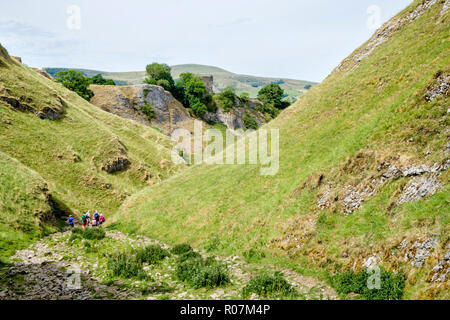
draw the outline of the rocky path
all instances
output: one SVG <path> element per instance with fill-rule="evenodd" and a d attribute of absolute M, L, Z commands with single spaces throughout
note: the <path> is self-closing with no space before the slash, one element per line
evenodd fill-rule
<path fill-rule="evenodd" d="M 175 279 L 173 275 L 175 258 L 167 258 L 159 265 L 145 266 L 144 269 L 153 280 L 140 281 L 133 279 L 110 279 L 109 272 L 106 267 L 107 255 L 112 252 L 127 248 L 141 247 L 152 244 L 158 244 L 167 249 L 170 247 L 155 240 L 142 236 L 129 236 L 117 231 L 107 231 L 107 237 L 99 242 L 83 240 L 79 243 L 71 244 L 69 240 L 71 231 L 54 234 L 35 243 L 25 250 L 20 250 L 11 258 L 12 264 L 0 269 L 0 299 L 7 300 L 11 299 L 28 300 L 36 299 L 55 300 L 119 299 L 124 300 L 147 299 L 147 300 L 162 299 L 240 299 L 240 292 L 250 278 L 263 267 L 256 265 L 248 264 L 240 256 L 215 258 L 228 266 L 231 278 L 231 284 L 221 288 L 209 289 L 193 289 Z M 286 278 L 301 295 L 305 299 L 336 299 L 336 293 L 329 287 L 313 278 L 303 276 L 291 270 L 281 270 Z M 260 299 L 255 294 L 251 299 Z"/>

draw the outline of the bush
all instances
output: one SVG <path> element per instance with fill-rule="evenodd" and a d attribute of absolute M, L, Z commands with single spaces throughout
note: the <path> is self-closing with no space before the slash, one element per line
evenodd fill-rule
<path fill-rule="evenodd" d="M 89 240 L 100 240 L 105 238 L 107 233 L 103 230 L 104 229 L 99 227 L 95 228 L 90 228 L 84 229 L 80 227 L 78 227 L 72 229 L 71 235 L 68 242 L 72 242 L 77 239 L 81 239 L 83 238 Z"/>
<path fill-rule="evenodd" d="M 193 249 L 189 244 L 185 243 L 181 244 L 179 244 L 174 246 L 171 250 L 172 253 L 175 254 L 179 255 L 188 252 L 193 251 Z"/>
<path fill-rule="evenodd" d="M 258 129 L 259 125 L 257 121 L 253 118 L 247 115 L 246 115 L 243 120 L 244 124 L 247 129 L 254 129 L 254 130 Z"/>
<path fill-rule="evenodd" d="M 106 236 L 106 234 L 103 228 L 97 227 L 95 228 L 89 228 L 85 229 L 82 235 L 83 235 L 83 238 L 90 240 L 100 240 L 105 238 Z"/>
<path fill-rule="evenodd" d="M 144 263 L 145 262 L 149 264 L 155 264 L 164 259 L 164 258 L 169 256 L 169 252 L 158 245 L 149 245 L 144 248 L 136 249 L 135 252 L 136 256 L 136 260 L 140 263 Z"/>
<path fill-rule="evenodd" d="M 236 99 L 237 97 L 235 93 L 235 89 L 232 87 L 227 87 L 225 90 L 217 95 L 217 98 L 225 112 L 229 112 L 236 103 Z"/>
<path fill-rule="evenodd" d="M 191 108 L 195 116 L 199 118 L 203 117 L 203 115 L 207 112 L 207 108 L 206 105 L 201 102 L 197 101 L 199 102 L 197 102 L 191 106 Z"/>
<path fill-rule="evenodd" d="M 142 108 L 142 112 L 147 116 L 148 120 L 152 120 L 155 116 L 155 113 L 153 107 L 148 105 L 146 102 Z"/>
<path fill-rule="evenodd" d="M 70 90 L 75 92 L 84 99 L 88 101 L 94 96 L 94 92 L 87 88 L 90 84 L 89 78 L 85 77 L 82 73 L 72 70 L 68 70 L 64 71 L 60 71 L 55 74 L 55 80 L 60 83 L 65 87 Z"/>
<path fill-rule="evenodd" d="M 244 252 L 243 254 L 245 261 L 249 263 L 254 262 L 256 262 L 262 259 L 263 258 L 265 258 L 265 254 L 264 252 L 253 249 L 251 249 L 249 250 Z"/>
<path fill-rule="evenodd" d="M 298 297 L 298 293 L 296 291 L 287 280 L 286 280 L 281 272 L 275 272 L 273 276 L 268 274 L 263 274 L 257 275 L 251 278 L 247 285 L 243 289 L 242 294 L 244 298 L 248 298 L 252 293 L 256 294 L 261 297 L 268 298 L 294 298 Z"/>
<path fill-rule="evenodd" d="M 183 253 L 179 255 L 178 260 L 179 263 L 186 261 L 190 259 L 202 258 L 200 257 L 202 256 L 198 253 L 194 251 L 190 251 Z"/>
<path fill-rule="evenodd" d="M 368 284 L 369 277 L 373 274 L 364 270 L 357 273 L 351 271 L 347 271 L 336 275 L 331 278 L 331 284 L 337 289 L 338 294 L 345 295 L 352 293 L 360 294 L 365 300 L 398 300 L 402 298 L 405 285 L 405 277 L 403 272 L 396 273 L 388 271 L 380 267 L 380 289 L 369 289 Z"/>
<path fill-rule="evenodd" d="M 123 252 L 110 255 L 107 262 L 107 267 L 111 272 L 112 275 L 117 277 L 132 278 L 146 279 L 147 277 L 143 269 L 141 264 L 132 253 Z"/>
<path fill-rule="evenodd" d="M 241 103 L 246 104 L 250 102 L 250 96 L 248 92 L 242 92 L 239 97 L 239 99 Z"/>
<path fill-rule="evenodd" d="M 213 258 L 211 257 L 206 259 L 200 258 L 192 258 L 178 264 L 176 270 L 176 276 L 179 280 L 187 282 L 191 286 L 196 289 L 204 287 L 209 288 L 218 287 L 226 284 L 230 282 L 226 267 L 220 264 Z"/>
<path fill-rule="evenodd" d="M 91 84 L 102 85 L 116 85 L 114 81 L 115 80 L 110 79 L 106 79 L 100 74 L 98 74 L 88 79 Z"/>

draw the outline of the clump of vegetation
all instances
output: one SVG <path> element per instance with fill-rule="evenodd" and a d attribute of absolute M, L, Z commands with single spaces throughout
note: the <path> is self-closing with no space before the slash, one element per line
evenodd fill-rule
<path fill-rule="evenodd" d="M 372 273 L 363 270 L 358 273 L 354 273 L 352 270 L 337 274 L 331 278 L 331 283 L 340 295 L 346 295 L 352 293 L 360 294 L 365 300 L 398 300 L 402 298 L 405 285 L 405 276 L 403 272 L 396 273 L 380 268 L 380 276 L 379 289 L 377 288 L 370 289 L 368 284 L 371 279 Z"/>
<path fill-rule="evenodd" d="M 143 248 L 136 249 L 135 253 L 136 255 L 136 260 L 140 263 L 156 264 L 157 263 L 170 255 L 168 251 L 164 249 L 159 245 L 150 245 Z"/>
<path fill-rule="evenodd" d="M 104 239 L 106 237 L 106 233 L 103 228 L 99 227 L 95 228 L 90 228 L 84 229 L 80 227 L 72 228 L 72 232 L 68 242 L 72 242 L 77 239 L 98 240 Z"/>
<path fill-rule="evenodd" d="M 176 268 L 176 276 L 179 280 L 184 281 L 194 288 L 196 289 L 204 287 L 207 288 L 212 288 L 222 286 L 230 282 L 230 279 L 226 267 L 218 262 L 212 257 L 204 259 L 200 257 L 201 258 L 192 258 L 182 262 L 179 262 Z"/>
<path fill-rule="evenodd" d="M 178 260 L 179 263 L 186 261 L 190 259 L 201 258 L 201 255 L 197 252 L 193 251 L 189 251 L 184 253 L 183 253 L 179 255 Z"/>
<path fill-rule="evenodd" d="M 258 93 L 257 98 L 262 102 L 262 106 L 258 107 L 259 111 L 270 115 L 274 118 L 279 115 L 280 110 L 287 108 L 290 104 L 290 102 L 282 99 L 286 96 L 285 95 L 284 90 L 277 84 L 269 84 L 261 89 Z"/>
<path fill-rule="evenodd" d="M 252 117 L 247 114 L 243 119 L 244 124 L 247 129 L 254 129 L 254 130 L 258 129 L 259 125 L 257 121 Z"/>
<path fill-rule="evenodd" d="M 111 79 L 106 79 L 100 74 L 98 74 L 94 76 L 88 79 L 91 84 L 102 85 L 116 85 L 116 83 Z"/>
<path fill-rule="evenodd" d="M 179 101 L 184 104 L 185 98 L 184 88 L 176 83 L 175 82 L 171 74 L 171 68 L 166 64 L 153 63 L 146 66 L 146 70 L 147 76 L 144 81 L 144 83 L 153 85 L 157 85 L 162 87 L 166 90 L 172 93 L 173 96 Z"/>
<path fill-rule="evenodd" d="M 107 262 L 107 268 L 111 271 L 111 275 L 113 276 L 127 278 L 136 278 L 144 280 L 148 278 L 148 276 L 143 269 L 142 264 L 136 259 L 135 255 L 130 252 L 121 252 L 110 255 Z"/>
<path fill-rule="evenodd" d="M 225 112 L 229 112 L 236 103 L 237 96 L 236 95 L 235 90 L 234 88 L 229 86 L 225 90 L 218 94 L 217 95 L 217 99 Z"/>
<path fill-rule="evenodd" d="M 291 284 L 286 280 L 281 272 L 276 272 L 272 275 L 265 273 L 257 275 L 251 278 L 247 285 L 243 289 L 242 294 L 244 298 L 248 298 L 252 294 L 256 294 L 261 297 L 274 299 L 279 298 L 290 298 L 292 299 L 298 297 L 298 294 Z"/>
<path fill-rule="evenodd" d="M 148 120 L 152 120 L 155 116 L 155 112 L 152 106 L 151 106 L 146 103 L 142 107 L 142 112 L 147 116 Z"/>
<path fill-rule="evenodd" d="M 172 253 L 177 255 L 181 255 L 181 254 L 193 251 L 193 249 L 189 244 L 185 243 L 181 244 L 179 244 L 174 246 L 171 250 Z"/>
<path fill-rule="evenodd" d="M 81 73 L 71 69 L 66 71 L 60 71 L 55 74 L 55 80 L 60 83 L 65 87 L 70 90 L 75 92 L 84 99 L 88 101 L 94 96 L 94 92 L 87 88 L 90 84 L 90 80 Z"/>
<path fill-rule="evenodd" d="M 250 101 L 250 94 L 247 92 L 242 92 L 239 97 L 240 102 L 243 104 L 248 104 Z"/>
<path fill-rule="evenodd" d="M 180 73 L 180 79 L 177 83 L 177 85 L 183 88 L 184 96 L 184 101 L 182 101 L 184 106 L 191 109 L 193 114 L 198 117 L 201 117 L 208 111 L 212 112 L 216 110 L 216 107 L 212 100 L 212 97 L 209 95 L 204 83 L 200 77 L 191 73 Z"/>
<path fill-rule="evenodd" d="M 243 253 L 244 258 L 247 263 L 256 262 L 264 258 L 265 258 L 265 253 L 261 251 L 257 250 L 253 249 L 248 250 Z"/>

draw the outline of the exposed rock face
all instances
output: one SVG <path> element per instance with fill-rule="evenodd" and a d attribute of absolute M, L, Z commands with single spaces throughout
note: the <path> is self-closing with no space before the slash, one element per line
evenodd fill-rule
<path fill-rule="evenodd" d="M 436 177 L 429 177 L 422 176 L 424 177 L 418 177 L 411 180 L 403 192 L 397 204 L 403 204 L 401 203 L 411 202 L 419 200 L 429 194 L 433 194 L 440 188 L 440 184 Z"/>
<path fill-rule="evenodd" d="M 20 63 L 22 63 L 22 61 L 21 57 L 13 56 L 11 56 L 12 58 Z"/>
<path fill-rule="evenodd" d="M 366 58 L 378 47 L 390 39 L 393 33 L 401 29 L 401 27 L 419 18 L 438 2 L 438 0 L 425 0 L 420 4 L 411 12 L 405 16 L 390 20 L 387 22 L 379 29 L 375 33 L 365 46 L 361 49 L 352 57 L 345 59 L 335 70 L 339 72 L 353 69 L 358 66 L 358 64 Z"/>
<path fill-rule="evenodd" d="M 195 118 L 191 117 L 187 109 L 171 95 L 171 93 L 158 86 L 144 84 L 146 85 L 120 86 L 111 86 L 91 85 L 90 88 L 94 93 L 91 103 L 110 113 L 140 122 L 146 125 L 158 127 L 164 134 L 169 135 L 175 130 L 179 128 L 183 128 L 192 131 Z M 236 106 L 231 109 L 230 112 L 225 112 L 219 108 L 216 112 L 207 112 L 202 119 L 209 122 L 216 122 L 225 124 L 230 130 L 245 129 L 244 117 L 249 116 L 256 120 L 261 125 L 267 121 L 262 114 L 256 110 L 260 103 L 256 99 L 252 99 L 247 105 L 241 105 L 239 101 L 236 101 Z M 150 119 L 143 110 L 146 106 L 151 108 L 154 112 L 154 117 Z M 212 77 L 206 77 L 211 81 L 210 85 L 212 86 Z"/>
<path fill-rule="evenodd" d="M 175 99 L 170 93 L 159 86 L 144 84 L 146 85 L 120 86 L 111 86 L 91 85 L 90 88 L 94 92 L 94 96 L 90 102 L 104 110 L 122 117 L 134 120 L 144 124 L 158 127 L 166 134 L 172 133 L 175 129 L 184 127 L 188 125 L 186 122 L 193 121 L 185 107 Z M 150 107 L 154 112 L 154 117 L 150 119 L 143 111 L 144 106 Z"/>
<path fill-rule="evenodd" d="M 41 75 L 45 77 L 50 80 L 55 81 L 53 77 L 43 69 L 35 68 L 30 68 L 32 69 Z"/>
<path fill-rule="evenodd" d="M 4 102 L 10 106 L 14 109 L 19 111 L 32 113 L 41 119 L 56 120 L 61 119 L 64 114 L 64 104 L 61 98 L 57 97 L 53 106 L 44 106 L 43 108 L 39 109 L 32 107 L 29 103 L 31 102 L 23 102 L 13 97 L 7 96 L 0 96 L 0 101 Z"/>
<path fill-rule="evenodd" d="M 205 121 L 211 122 L 217 122 L 222 123 L 226 125 L 228 129 L 232 130 L 245 129 L 244 119 L 247 115 L 255 119 L 259 125 L 263 125 L 266 121 L 263 115 L 255 109 L 261 103 L 255 99 L 251 99 L 247 107 L 240 104 L 240 102 L 236 101 L 236 106 L 231 109 L 230 112 L 225 112 L 219 108 L 216 112 L 207 112 L 204 117 Z"/>
<path fill-rule="evenodd" d="M 108 150 L 113 150 L 108 153 L 100 155 L 100 158 L 106 158 L 107 160 L 101 164 L 101 169 L 109 173 L 113 173 L 121 171 L 126 169 L 131 163 L 127 156 L 127 150 L 125 146 L 117 136 L 108 143 L 110 147 Z"/>
<path fill-rule="evenodd" d="M 438 191 L 441 186 L 439 179 L 443 171 L 450 169 L 450 159 L 441 164 L 437 163 L 431 166 L 424 164 L 416 165 L 400 169 L 395 164 L 385 163 L 377 169 L 382 173 L 379 177 L 372 179 L 367 182 L 363 182 L 359 185 L 355 186 L 348 185 L 345 189 L 345 194 L 333 200 L 336 201 L 340 198 L 344 213 L 347 214 L 354 212 L 360 208 L 366 199 L 376 194 L 378 188 L 402 177 L 410 179 L 402 191 L 396 205 L 404 203 L 417 201 L 428 195 L 432 195 Z M 321 194 L 317 203 L 318 209 L 324 209 L 330 206 L 333 202 L 332 195 L 332 188 L 327 184 L 324 190 Z"/>
<path fill-rule="evenodd" d="M 428 89 L 427 94 L 426 92 L 425 99 L 428 101 L 432 101 L 438 98 L 443 95 L 450 95 L 450 73 L 442 73 L 437 75 L 436 80 Z"/>
<path fill-rule="evenodd" d="M 111 160 L 113 161 L 108 161 L 101 169 L 109 173 L 113 173 L 121 171 L 127 168 L 130 163 L 130 162 L 127 158 L 123 157 L 118 157 L 118 158 Z"/>

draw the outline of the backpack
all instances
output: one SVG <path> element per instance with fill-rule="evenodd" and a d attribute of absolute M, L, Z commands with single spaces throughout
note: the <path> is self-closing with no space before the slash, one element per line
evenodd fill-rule
<path fill-rule="evenodd" d="M 99 218 L 99 214 L 97 213 L 96 212 L 94 216 L 95 220 L 98 220 Z"/>
<path fill-rule="evenodd" d="M 87 217 L 88 216 L 84 215 L 81 217 L 83 223 L 86 223 Z"/>

